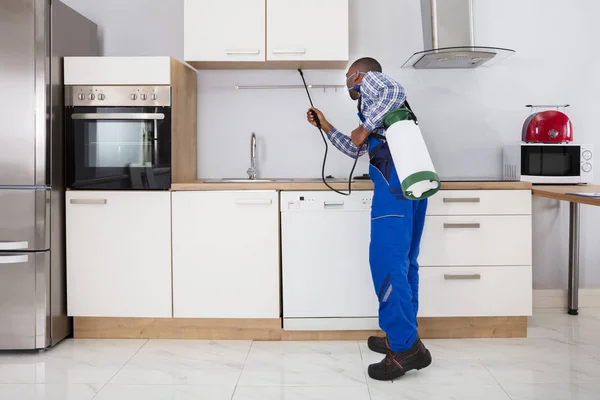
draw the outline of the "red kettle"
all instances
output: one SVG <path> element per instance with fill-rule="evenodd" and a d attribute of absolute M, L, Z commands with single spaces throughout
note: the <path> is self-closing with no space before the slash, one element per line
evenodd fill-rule
<path fill-rule="evenodd" d="M 523 126 L 522 133 L 522 142 L 549 143 L 564 143 L 573 141 L 573 133 L 572 124 L 568 116 L 561 112 L 552 110 L 534 113 L 527 118 Z"/>

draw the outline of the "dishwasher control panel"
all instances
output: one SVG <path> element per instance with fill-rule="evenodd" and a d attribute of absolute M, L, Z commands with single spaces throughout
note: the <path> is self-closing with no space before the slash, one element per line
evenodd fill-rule
<path fill-rule="evenodd" d="M 372 202 L 372 191 L 353 191 L 349 196 L 345 196 L 332 192 L 316 191 L 318 192 L 282 192 L 281 197 L 281 212 L 292 211 L 357 211 L 370 210 Z"/>

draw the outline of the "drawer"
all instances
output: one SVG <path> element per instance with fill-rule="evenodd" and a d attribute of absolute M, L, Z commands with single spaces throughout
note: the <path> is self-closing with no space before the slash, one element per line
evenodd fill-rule
<path fill-rule="evenodd" d="M 530 215 L 532 207 L 531 204 L 531 190 L 442 190 L 429 199 L 427 215 Z"/>
<path fill-rule="evenodd" d="M 522 216 L 430 216 L 426 217 L 418 263 L 423 266 L 457 266 L 516 265 L 532 265 L 532 225 L 531 216 Z"/>
<path fill-rule="evenodd" d="M 458 267 L 446 268 L 426 267 L 420 268 L 419 317 L 463 317 L 486 316 L 530 316 L 532 312 L 532 266 L 502 266 L 500 267 Z"/>

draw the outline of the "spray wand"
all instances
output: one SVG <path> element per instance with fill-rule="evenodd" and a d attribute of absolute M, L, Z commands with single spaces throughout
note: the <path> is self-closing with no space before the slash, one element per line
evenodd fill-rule
<path fill-rule="evenodd" d="M 348 181 L 348 193 L 341 192 L 335 189 L 328 184 L 325 177 L 325 168 L 327 159 L 328 151 L 328 145 L 327 140 L 324 133 L 323 134 L 321 123 L 315 111 L 311 109 L 310 111 L 323 140 L 325 145 L 325 149 L 322 167 L 322 180 L 325 185 L 331 190 L 337 193 L 345 196 L 349 196 L 352 192 L 352 177 L 357 164 L 360 153 L 362 149 L 366 142 L 366 139 L 357 149 L 357 151 L 352 169 L 351 169 Z M 298 69 L 304 85 L 311 107 L 314 108 L 313 102 L 304 77 L 302 70 Z"/>

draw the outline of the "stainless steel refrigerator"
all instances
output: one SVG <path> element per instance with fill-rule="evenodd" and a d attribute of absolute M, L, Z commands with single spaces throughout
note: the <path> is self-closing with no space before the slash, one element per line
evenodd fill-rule
<path fill-rule="evenodd" d="M 98 56 L 98 30 L 96 25 L 59 1 L 53 0 L 0 0 L 0 305 L 0 349 L 43 349 L 55 344 L 71 333 L 71 322 L 66 313 L 66 285 L 64 215 L 64 97 L 62 64 L 64 56 Z"/>

